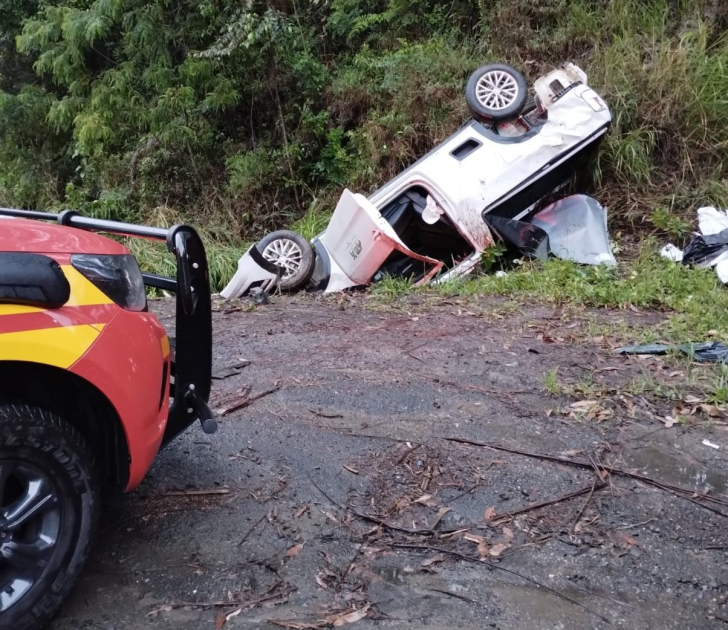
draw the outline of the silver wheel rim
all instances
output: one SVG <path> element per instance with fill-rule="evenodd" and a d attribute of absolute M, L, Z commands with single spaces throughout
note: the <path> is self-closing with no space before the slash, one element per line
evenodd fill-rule
<path fill-rule="evenodd" d="M 288 279 L 298 272 L 301 266 L 303 257 L 303 252 L 300 246 L 290 239 L 283 238 L 274 240 L 265 247 L 262 253 L 263 258 L 284 269 L 282 280 Z"/>
<path fill-rule="evenodd" d="M 519 92 L 519 88 L 515 78 L 510 73 L 499 70 L 493 70 L 483 75 L 478 81 L 476 88 L 476 98 L 481 105 L 491 110 L 500 111 L 508 108 L 515 103 Z"/>
<path fill-rule="evenodd" d="M 35 584 L 42 580 L 62 534 L 62 514 L 65 509 L 60 500 L 58 490 L 50 476 L 34 465 L 20 460 L 6 460 L 0 462 L 0 613 L 4 613 L 18 603 Z"/>

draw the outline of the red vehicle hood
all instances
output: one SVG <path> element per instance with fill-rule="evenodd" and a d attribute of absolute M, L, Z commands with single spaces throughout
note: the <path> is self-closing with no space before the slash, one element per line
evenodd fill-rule
<path fill-rule="evenodd" d="M 94 233 L 82 230 L 39 221 L 4 217 L 0 217 L 0 251 L 9 252 L 28 252 L 46 254 L 126 254 L 130 251 L 120 243 Z"/>

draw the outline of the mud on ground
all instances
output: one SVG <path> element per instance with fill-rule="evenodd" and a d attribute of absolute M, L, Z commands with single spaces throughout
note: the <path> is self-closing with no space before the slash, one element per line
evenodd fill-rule
<path fill-rule="evenodd" d="M 552 307 L 489 300 L 404 297 L 387 304 L 367 295 L 326 297 L 273 297 L 271 305 L 254 307 L 246 302 L 220 305 L 215 317 L 215 367 L 219 375 L 240 372 L 214 382 L 213 407 L 228 410 L 263 392 L 280 388 L 223 417 L 218 434 L 209 437 L 194 427 L 162 453 L 142 487 L 108 510 L 86 572 L 52 629 L 320 628 L 353 624 L 362 628 L 515 629 L 652 628 L 709 629 L 726 627 L 728 590 L 728 426 L 722 413 L 689 393 L 679 405 L 658 394 L 685 379 L 684 370 L 663 359 L 614 356 L 609 331 L 625 320 L 634 327 L 659 326 L 661 315 L 602 311 L 568 313 Z M 563 459 L 556 461 L 445 438 L 489 444 Z M 618 471 L 673 484 L 666 488 Z M 156 305 L 169 325 L 169 305 Z"/>

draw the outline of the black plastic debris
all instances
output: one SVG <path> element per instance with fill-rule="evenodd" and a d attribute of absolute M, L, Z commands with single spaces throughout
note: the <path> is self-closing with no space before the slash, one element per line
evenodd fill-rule
<path fill-rule="evenodd" d="M 699 362 L 708 362 L 715 363 L 722 362 L 728 364 L 728 346 L 722 342 L 710 342 L 708 343 L 693 343 L 677 345 L 651 344 L 625 347 L 615 350 L 619 354 L 658 355 L 664 355 L 672 351 L 679 351 L 689 356 Z"/>
<path fill-rule="evenodd" d="M 716 234 L 706 235 L 697 235 L 687 246 L 683 252 L 682 264 L 687 265 L 700 265 L 708 263 L 724 252 L 728 251 L 728 228 Z"/>
<path fill-rule="evenodd" d="M 485 215 L 484 219 L 490 228 L 506 245 L 511 251 L 515 251 L 520 255 L 525 255 L 532 258 L 547 259 L 549 251 L 549 237 L 543 229 L 530 223 L 498 216 Z"/>
<path fill-rule="evenodd" d="M 256 287 L 250 290 L 250 295 L 252 299 L 256 305 L 265 305 L 269 304 L 269 296 L 267 292 L 260 288 Z"/>

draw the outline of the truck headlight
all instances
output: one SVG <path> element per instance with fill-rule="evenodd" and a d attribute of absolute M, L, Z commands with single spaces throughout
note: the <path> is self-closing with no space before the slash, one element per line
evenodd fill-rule
<path fill-rule="evenodd" d="M 100 255 L 78 254 L 71 257 L 71 265 L 82 274 L 100 290 L 122 308 L 132 311 L 144 311 L 147 307 L 146 294 L 142 274 L 134 255 Z"/>

